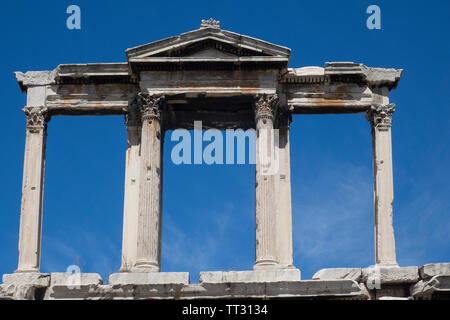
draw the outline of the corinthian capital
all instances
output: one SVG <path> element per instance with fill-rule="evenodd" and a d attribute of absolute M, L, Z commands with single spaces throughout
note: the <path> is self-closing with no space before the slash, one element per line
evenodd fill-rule
<path fill-rule="evenodd" d="M 273 119 L 276 109 L 279 100 L 277 94 L 270 95 L 262 94 L 263 95 L 258 95 L 256 96 L 256 100 L 254 105 L 255 113 L 255 118 L 256 120 L 261 117 L 269 118 Z"/>
<path fill-rule="evenodd" d="M 371 122 L 372 126 L 379 128 L 390 128 L 392 125 L 392 116 L 395 111 L 395 104 L 391 104 L 383 105 L 373 104 L 375 105 L 372 105 L 367 114 L 367 119 Z"/>
<path fill-rule="evenodd" d="M 48 114 L 48 109 L 45 107 L 26 107 L 21 110 L 25 113 L 26 117 L 26 123 L 27 129 L 31 130 L 29 131 L 34 131 L 42 129 L 46 127 L 47 123 L 50 119 L 49 115 Z"/>
<path fill-rule="evenodd" d="M 160 120 L 161 118 L 161 111 L 163 110 L 165 102 L 165 95 L 153 95 L 146 93 L 138 93 L 138 103 L 141 113 L 142 117 L 142 121 L 155 119 Z"/>

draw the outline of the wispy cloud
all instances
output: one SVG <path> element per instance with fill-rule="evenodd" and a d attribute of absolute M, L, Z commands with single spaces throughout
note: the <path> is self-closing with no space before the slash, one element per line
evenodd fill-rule
<path fill-rule="evenodd" d="M 448 219 L 450 210 L 450 204 L 448 200 L 450 189 L 448 182 L 450 178 L 447 163 L 442 162 L 440 158 L 436 157 L 432 163 L 427 165 L 413 176 L 400 180 L 401 187 L 408 191 L 403 199 L 396 207 L 397 222 L 396 225 L 397 251 L 400 255 L 400 260 L 403 264 L 416 265 L 433 262 L 446 262 L 450 261 L 450 220 Z M 437 153 L 442 154 L 448 150 L 441 150 Z"/>
<path fill-rule="evenodd" d="M 248 238 L 248 234 L 250 230 L 251 217 L 243 217 L 241 223 L 236 223 L 236 209 L 233 203 L 229 202 L 222 207 L 220 211 L 213 211 L 206 215 L 202 216 L 205 221 L 196 229 L 188 228 L 177 220 L 169 212 L 165 217 L 163 233 L 162 257 L 163 261 L 163 271 L 186 271 L 190 272 L 191 282 L 198 282 L 199 271 L 205 271 L 224 270 L 224 266 L 228 264 L 228 268 L 242 268 L 245 264 L 253 259 L 253 254 L 249 255 L 245 248 L 239 246 L 239 241 Z M 247 243 L 247 247 L 252 245 L 252 243 Z"/>
<path fill-rule="evenodd" d="M 304 181 L 293 195 L 293 225 L 294 263 L 303 271 L 303 278 L 310 278 L 314 272 L 320 268 L 329 267 L 347 267 L 368 265 L 373 251 L 373 221 L 371 171 L 366 167 L 360 167 L 347 163 L 339 166 L 325 167 L 321 168 L 314 180 Z"/>
<path fill-rule="evenodd" d="M 110 237 L 104 234 L 99 237 L 93 233 L 74 227 L 70 229 L 70 237 L 58 233 L 57 235 L 45 236 L 43 240 L 44 242 L 43 250 L 42 267 L 42 272 L 65 272 L 70 265 L 79 264 L 82 272 L 88 272 L 99 273 L 106 283 L 109 273 L 117 272 L 120 266 L 120 254 L 121 250 Z"/>

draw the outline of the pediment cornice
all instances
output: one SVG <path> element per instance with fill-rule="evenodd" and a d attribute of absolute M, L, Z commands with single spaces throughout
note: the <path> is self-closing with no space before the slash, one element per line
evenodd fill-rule
<path fill-rule="evenodd" d="M 180 58 L 191 55 L 196 52 L 206 48 L 210 48 L 233 55 L 237 57 L 266 57 L 269 61 L 271 57 L 284 58 L 289 61 L 291 50 L 286 47 L 276 45 L 265 41 L 213 27 L 202 27 L 202 28 L 175 36 L 146 44 L 125 50 L 129 62 L 138 61 L 141 59 L 150 59 L 158 57 L 175 57 Z"/>

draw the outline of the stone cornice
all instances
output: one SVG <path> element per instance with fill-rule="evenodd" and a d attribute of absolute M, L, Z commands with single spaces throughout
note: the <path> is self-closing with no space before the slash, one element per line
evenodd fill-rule
<path fill-rule="evenodd" d="M 125 83 L 134 84 L 138 82 L 136 77 L 131 74 L 127 63 L 93 63 L 91 64 L 67 64 L 59 65 L 56 69 L 55 83 L 60 84 L 118 84 Z"/>
<path fill-rule="evenodd" d="M 263 53 L 260 55 L 265 55 L 290 58 L 291 50 L 286 47 L 277 45 L 258 39 L 225 30 L 218 28 L 207 27 L 191 31 L 172 37 L 156 41 L 146 44 L 131 48 L 126 50 L 127 59 L 148 57 L 165 52 L 182 48 L 183 46 L 208 39 L 214 39 L 221 42 L 230 44 L 240 48 Z"/>
<path fill-rule="evenodd" d="M 17 81 L 19 85 L 22 92 L 26 92 L 27 87 L 48 85 L 51 84 L 55 84 L 55 77 L 57 72 L 56 69 L 51 71 L 29 71 L 25 73 L 19 72 L 14 72 Z"/>
<path fill-rule="evenodd" d="M 339 82 L 365 84 L 371 87 L 378 87 L 385 86 L 391 89 L 395 89 L 397 86 L 402 74 L 403 70 L 379 68 L 371 68 L 364 65 L 351 62 L 326 62 L 325 68 L 317 67 L 289 68 L 287 72 L 280 78 L 280 83 L 295 84 L 299 84 L 304 83 L 308 84 L 321 83 L 330 83 Z"/>
<path fill-rule="evenodd" d="M 91 64 L 63 64 L 50 71 L 29 71 L 25 73 L 19 72 L 15 72 L 15 75 L 22 92 L 26 92 L 27 87 L 38 86 L 42 86 L 60 84 L 114 84 L 125 83 L 134 84 L 138 83 L 137 78 L 130 74 L 128 67 L 128 63 L 95 63 Z"/>

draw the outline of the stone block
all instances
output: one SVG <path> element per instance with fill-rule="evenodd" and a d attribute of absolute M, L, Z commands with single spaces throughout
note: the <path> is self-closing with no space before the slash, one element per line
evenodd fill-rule
<path fill-rule="evenodd" d="M 296 269 L 278 269 L 276 270 L 263 270 L 241 271 L 231 271 L 227 272 L 223 271 L 214 271 L 200 272 L 200 283 L 235 283 L 278 282 L 301 281 L 301 275 L 300 270 Z"/>
<path fill-rule="evenodd" d="M 433 295 L 437 293 L 443 294 L 444 292 L 447 296 L 447 300 L 450 296 L 450 275 L 445 275 L 441 276 L 435 276 L 429 280 L 422 280 L 415 284 L 411 289 L 411 295 L 416 299 L 432 299 Z"/>
<path fill-rule="evenodd" d="M 119 273 L 111 274 L 109 278 L 109 285 L 138 285 L 161 284 L 189 284 L 189 272 L 149 272 L 145 273 L 131 272 L 130 273 L 126 272 L 127 273 Z"/>
<path fill-rule="evenodd" d="M 362 269 L 360 268 L 329 268 L 327 269 L 322 269 L 317 272 L 313 275 L 312 280 L 331 280 L 344 279 L 353 280 L 357 282 L 361 279 L 362 275 Z"/>
<path fill-rule="evenodd" d="M 372 283 L 374 280 L 376 284 L 378 282 L 381 284 L 400 284 L 415 283 L 420 280 L 418 267 L 413 266 L 411 267 L 376 267 L 366 268 L 362 269 L 362 281 L 365 282 L 370 278 Z"/>
<path fill-rule="evenodd" d="M 17 286 L 24 285 L 28 285 L 39 288 L 48 287 L 50 284 L 50 274 L 36 273 L 16 273 L 12 274 L 4 274 L 2 278 L 3 283 L 7 285 L 13 285 Z"/>
<path fill-rule="evenodd" d="M 95 273 L 72 273 L 65 272 L 61 273 L 51 273 L 50 276 L 51 280 L 50 281 L 50 287 L 57 286 L 66 286 L 71 287 L 82 286 L 99 285 L 103 284 L 102 278 L 99 274 Z"/>
<path fill-rule="evenodd" d="M 184 300 L 207 299 L 228 299 L 251 298 L 263 299 L 272 298 L 303 298 L 308 299 L 312 297 L 318 297 L 342 299 L 367 299 L 368 295 L 365 290 L 354 281 L 350 280 L 332 280 L 328 281 L 312 280 L 307 281 L 236 283 L 210 283 L 190 284 L 186 285 L 182 284 L 168 284 L 118 285 L 81 286 L 81 287 L 69 290 L 67 286 L 59 286 L 51 287 L 47 292 L 46 299 L 54 300 L 67 299 L 85 299 L 89 300 L 120 299 L 134 300 L 147 299 L 171 299 Z"/>
<path fill-rule="evenodd" d="M 429 279 L 435 276 L 442 275 L 442 276 L 446 276 L 450 275 L 450 263 L 436 263 L 432 264 L 427 264 L 419 268 L 420 275 L 422 279 Z"/>
<path fill-rule="evenodd" d="M 187 286 L 181 289 L 180 299 L 205 299 L 224 298 L 228 299 L 247 298 L 299 298 L 322 297 L 348 298 L 355 299 L 367 299 L 368 295 L 365 292 L 355 281 L 349 280 L 333 280 L 327 281 L 310 280 L 306 281 L 255 282 L 225 283 L 203 283 Z"/>

